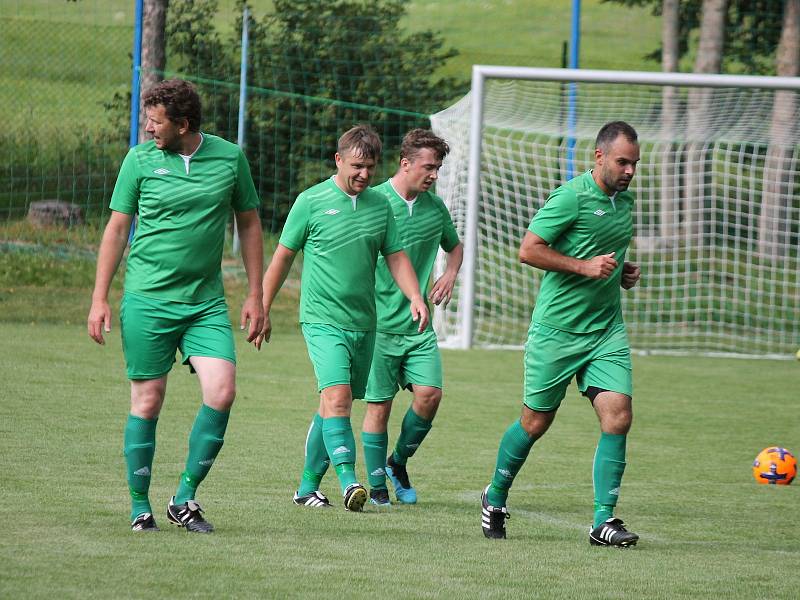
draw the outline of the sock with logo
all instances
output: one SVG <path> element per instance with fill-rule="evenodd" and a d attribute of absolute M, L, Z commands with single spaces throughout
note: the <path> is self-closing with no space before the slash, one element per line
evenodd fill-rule
<path fill-rule="evenodd" d="M 323 419 L 322 431 L 325 448 L 338 476 L 342 492 L 351 484 L 356 482 L 354 467 L 356 455 L 356 446 L 351 424 L 350 417 L 331 417 Z"/>
<path fill-rule="evenodd" d="M 487 492 L 487 500 L 491 506 L 504 507 L 507 501 L 508 493 L 515 477 L 525 462 L 536 439 L 531 438 L 521 425 L 520 421 L 516 420 L 506 431 L 501 440 L 493 478 Z"/>
<path fill-rule="evenodd" d="M 594 459 L 593 472 L 594 498 L 594 519 L 593 526 L 595 527 L 612 516 L 618 499 L 620 486 L 626 464 L 625 460 L 626 450 L 626 434 L 610 434 L 601 432 Z"/>
<path fill-rule="evenodd" d="M 323 440 L 323 420 L 319 413 L 315 413 L 308 431 L 305 446 L 305 462 L 297 495 L 302 496 L 312 492 L 318 490 L 321 481 L 329 466 L 330 462 Z"/>
<path fill-rule="evenodd" d="M 157 419 L 144 419 L 129 413 L 124 432 L 124 453 L 126 464 L 128 486 L 132 502 L 131 515 L 132 522 L 138 515 L 145 513 L 153 513 L 148 497 L 155 446 Z"/>
<path fill-rule="evenodd" d="M 202 403 L 194 423 L 189 439 L 189 447 L 185 470 L 181 476 L 174 503 L 178 505 L 194 499 L 197 488 L 208 473 L 224 442 L 224 436 L 227 426 L 230 413 L 218 411 Z"/>
<path fill-rule="evenodd" d="M 368 477 L 368 482 L 371 489 L 386 489 L 386 476 L 385 471 L 388 446 L 388 432 L 372 433 L 363 431 L 361 435 L 364 453 L 364 459 Z"/>
<path fill-rule="evenodd" d="M 414 412 L 412 407 L 409 407 L 403 419 L 400 433 L 394 449 L 392 458 L 396 465 L 405 465 L 407 461 L 416 451 L 432 427 L 432 420 L 425 419 Z"/>

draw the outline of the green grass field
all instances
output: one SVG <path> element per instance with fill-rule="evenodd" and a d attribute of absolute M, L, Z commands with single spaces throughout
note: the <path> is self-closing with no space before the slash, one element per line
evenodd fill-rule
<path fill-rule="evenodd" d="M 297 283 L 296 272 L 274 306 L 274 340 L 258 354 L 239 340 L 238 398 L 223 451 L 198 497 L 218 531 L 212 536 L 191 536 L 169 525 L 162 514 L 183 467 L 189 430 L 200 400 L 196 380 L 183 368 L 174 369 L 160 421 L 152 493 L 162 531 L 149 536 L 130 533 L 121 437 L 129 402 L 117 323 L 105 348 L 90 342 L 85 327 L 100 229 L 97 222 L 79 230 L 34 229 L 21 222 L 0 226 L 0 448 L 3 458 L 0 473 L 0 598 L 290 598 L 609 598 L 793 599 L 798 597 L 800 481 L 789 487 L 757 486 L 749 468 L 759 449 L 781 444 L 800 454 L 796 404 L 800 362 L 646 356 L 635 358 L 636 414 L 619 514 L 642 538 L 639 546 L 629 552 L 590 547 L 586 541 L 592 501 L 591 463 L 597 436 L 596 417 L 572 387 L 554 427 L 536 446 L 511 493 L 508 541 L 485 541 L 479 526 L 479 493 L 491 475 L 499 438 L 520 410 L 522 354 L 514 351 L 444 351 L 446 395 L 433 431 L 409 467 L 421 497 L 418 506 L 351 514 L 338 507 L 322 513 L 293 506 L 290 499 L 301 470 L 304 435 L 317 403 L 313 373 L 296 323 Z M 127 0 L 0 0 L 1 103 L 16 116 L 13 125 L 35 137 L 68 123 L 93 124 L 103 100 L 128 85 L 132 3 Z M 468 77 L 471 63 L 560 66 L 562 41 L 569 38 L 569 3 L 540 0 L 448 0 L 432 3 L 409 2 L 408 29 L 437 28 L 462 54 L 448 66 L 448 74 Z M 641 57 L 658 45 L 659 23 L 648 12 L 583 0 L 582 67 L 656 70 Z M 226 284 L 234 320 L 244 289 L 238 260 L 225 256 Z M 395 436 L 410 397 L 404 393 L 398 400 L 390 430 Z M 327 474 L 322 489 L 337 500 L 335 475 Z M 355 404 L 353 425 L 359 430 L 364 406 Z M 221 20 L 232 13 L 233 0 L 222 0 Z M 111 292 L 116 312 L 121 286 L 119 277 Z M 256 15 L 268 9 L 268 0 L 255 1 Z"/>
<path fill-rule="evenodd" d="M 239 394 L 223 451 L 198 497 L 218 531 L 213 536 L 191 536 L 169 525 L 161 513 L 174 489 L 186 453 L 186 440 L 199 401 L 196 381 L 182 368 L 174 370 L 159 427 L 152 492 L 162 532 L 137 536 L 128 530 L 128 504 L 121 445 L 129 394 L 116 327 L 106 347 L 94 346 L 82 325 L 0 323 L 1 432 L 0 511 L 4 532 L 0 546 L 0 598 L 290 597 L 519 598 L 797 598 L 800 561 L 800 531 L 797 520 L 800 487 L 756 486 L 749 470 L 759 449 L 776 443 L 800 451 L 795 405 L 800 364 L 793 362 L 654 357 L 635 358 L 636 414 L 619 513 L 642 538 L 638 547 L 627 551 L 589 547 L 586 530 L 591 516 L 591 463 L 598 426 L 591 410 L 572 388 L 552 431 L 536 445 L 511 494 L 508 541 L 486 541 L 479 529 L 479 492 L 490 476 L 500 435 L 519 412 L 522 354 L 509 351 L 444 351 L 446 393 L 435 427 L 409 468 L 420 495 L 420 504 L 352 515 L 340 507 L 323 513 L 294 506 L 290 501 L 301 467 L 304 436 L 316 404 L 313 376 L 301 337 L 290 317 L 281 319 L 272 343 L 259 353 L 240 343 Z M 396 432 L 408 401 L 406 393 L 397 402 L 390 430 Z M 337 498 L 335 476 L 327 474 L 322 490 Z M 356 404 L 354 422 L 358 430 L 364 407 Z"/>

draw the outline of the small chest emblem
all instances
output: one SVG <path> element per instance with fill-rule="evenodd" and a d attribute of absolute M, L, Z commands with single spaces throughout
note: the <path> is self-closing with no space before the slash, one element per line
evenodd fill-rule
<path fill-rule="evenodd" d="M 337 209 L 333 209 L 333 208 L 323 212 L 325 213 L 322 214 L 333 215 L 338 214 L 340 211 Z"/>
<path fill-rule="evenodd" d="M 599 209 L 592 214 L 599 216 L 602 216 L 606 214 L 605 210 Z"/>
<path fill-rule="evenodd" d="M 169 169 L 163 168 L 158 168 L 152 172 L 158 175 L 165 175 L 170 173 Z"/>

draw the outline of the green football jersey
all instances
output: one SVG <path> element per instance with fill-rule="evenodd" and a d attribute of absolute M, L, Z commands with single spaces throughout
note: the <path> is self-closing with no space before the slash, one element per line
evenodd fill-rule
<path fill-rule="evenodd" d="M 589 171 L 572 179 L 552 192 L 545 204 L 534 217 L 528 229 L 548 242 L 553 249 L 565 255 L 584 260 L 612 252 L 619 265 L 607 279 L 593 279 L 576 274 L 548 271 L 544 274 L 531 321 L 544 324 L 552 328 L 577 333 L 586 333 L 603 329 L 622 321 L 620 284 L 625 256 L 633 231 L 632 219 L 633 197 L 630 192 L 619 192 L 612 198 L 606 195 L 594 181 Z"/>
<path fill-rule="evenodd" d="M 138 222 L 128 258 L 124 286 L 127 291 L 150 297 L 179 302 L 196 303 L 224 295 L 221 270 L 221 261 L 226 227 L 231 209 L 241 212 L 257 208 L 259 201 L 245 156 L 238 146 L 214 135 L 204 134 L 202 142 L 190 159 L 188 172 L 183 158 L 177 153 L 158 149 L 152 140 L 131 148 L 121 166 L 110 204 L 112 210 L 128 214 L 138 213 Z"/>
<path fill-rule="evenodd" d="M 370 188 L 360 193 L 355 201 L 341 190 L 331 178 L 320 183 L 301 193 L 291 208 L 279 241 L 284 246 L 294 251 L 304 250 L 299 319 L 301 323 L 323 323 L 351 330 L 373 331 L 376 326 L 375 295 L 375 266 L 379 254 L 388 255 L 403 249 L 389 204 L 383 195 Z"/>
<path fill-rule="evenodd" d="M 403 245 L 418 278 L 421 292 L 426 301 L 433 267 L 439 246 L 448 253 L 460 242 L 449 213 L 442 199 L 430 192 L 423 192 L 417 196 L 410 210 L 409 205 L 394 189 L 388 180 L 375 188 L 388 198 Z M 410 335 L 418 333 L 418 324 L 410 320 L 410 302 L 396 284 L 383 257 L 378 259 L 376 271 L 376 303 L 378 318 L 378 330 L 382 332 Z"/>

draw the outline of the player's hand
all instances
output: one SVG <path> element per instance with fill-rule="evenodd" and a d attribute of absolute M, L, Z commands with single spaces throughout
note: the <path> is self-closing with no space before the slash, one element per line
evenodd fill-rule
<path fill-rule="evenodd" d="M 418 332 L 423 332 L 427 327 L 429 320 L 429 316 L 427 307 L 421 295 L 416 295 L 411 300 L 410 309 L 413 321 L 419 323 Z"/>
<path fill-rule="evenodd" d="M 260 297 L 251 295 L 246 298 L 242 308 L 240 323 L 240 329 L 243 330 L 247 327 L 247 342 L 254 342 L 263 329 L 264 319 L 264 310 Z"/>
<path fill-rule="evenodd" d="M 429 293 L 429 299 L 437 306 L 441 304 L 442 308 L 445 308 L 451 299 L 456 279 L 456 274 L 445 273 L 435 282 Z"/>
<path fill-rule="evenodd" d="M 594 279 L 607 279 L 617 267 L 618 263 L 614 258 L 615 251 L 611 253 L 600 255 L 588 260 L 584 261 L 584 270 L 583 274 L 588 277 Z"/>
<path fill-rule="evenodd" d="M 269 316 L 269 312 L 265 310 L 264 313 L 264 317 L 261 330 L 258 334 L 253 341 L 253 345 L 260 351 L 262 343 L 269 343 L 271 335 L 272 328 L 271 321 Z"/>
<path fill-rule="evenodd" d="M 111 310 L 107 301 L 93 301 L 90 310 L 87 321 L 88 329 L 88 335 L 97 343 L 101 345 L 105 344 L 103 332 L 108 333 L 111 331 Z"/>
<path fill-rule="evenodd" d="M 641 271 L 639 266 L 633 263 L 628 262 L 624 262 L 621 283 L 621 287 L 626 290 L 633 288 L 640 279 Z"/>

